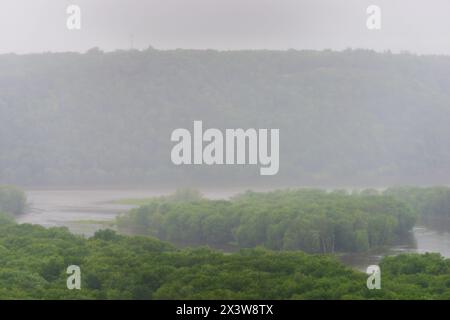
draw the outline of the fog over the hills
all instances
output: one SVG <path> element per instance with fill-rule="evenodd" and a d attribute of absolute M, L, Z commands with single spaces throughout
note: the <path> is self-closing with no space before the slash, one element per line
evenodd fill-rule
<path fill-rule="evenodd" d="M 304 300 L 450 300 L 450 0 L 0 0 L 0 300 L 166 300 L 172 304 L 150 302 L 151 311 L 179 317 L 213 318 L 217 314 L 282 317 L 300 299 L 299 315 L 304 311 Z M 339 311 L 314 304 L 308 312 Z"/>
<path fill-rule="evenodd" d="M 367 48 L 379 51 L 390 50 L 396 52 L 404 50 L 416 53 L 430 54 L 450 54 L 450 42 L 448 36 L 450 29 L 450 2 L 446 0 L 332 0 L 189 0 L 2 0 L 0 6 L 0 53 L 16 52 L 21 53 L 52 51 L 84 51 L 95 46 L 107 50 L 154 47 L 162 49 L 184 48 L 243 49 L 324 49 Z M 69 31 L 66 27 L 66 7 L 71 4 L 79 5 L 82 10 L 82 31 Z M 366 27 L 366 8 L 373 3 L 382 8 L 382 30 L 370 32 Z"/>

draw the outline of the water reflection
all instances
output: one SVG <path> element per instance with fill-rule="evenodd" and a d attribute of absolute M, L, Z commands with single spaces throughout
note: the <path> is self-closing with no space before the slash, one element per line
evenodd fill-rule
<path fill-rule="evenodd" d="M 387 248 L 372 251 L 369 253 L 360 253 L 344 254 L 339 256 L 340 260 L 346 264 L 364 272 L 368 266 L 379 263 L 383 256 L 390 255 L 397 255 L 403 253 L 421 253 L 432 252 L 439 253 L 445 257 L 450 258 L 450 232 L 447 231 L 450 229 L 441 224 L 439 230 L 432 229 L 432 226 L 427 224 L 427 226 L 418 226 L 414 228 L 409 237 L 402 239 L 397 244 Z"/>

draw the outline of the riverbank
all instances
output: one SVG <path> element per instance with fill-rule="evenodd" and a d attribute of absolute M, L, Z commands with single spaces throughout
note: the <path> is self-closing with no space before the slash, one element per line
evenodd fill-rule
<path fill-rule="evenodd" d="M 30 207 L 28 212 L 17 219 L 18 223 L 25 223 L 38 224 L 46 227 L 59 226 L 66 226 L 72 233 L 91 236 L 99 229 L 114 228 L 113 223 L 117 215 L 124 213 L 137 206 L 132 204 L 123 204 L 121 200 L 126 199 L 138 199 L 156 197 L 169 194 L 171 190 L 107 189 L 99 189 L 95 190 L 27 190 L 27 195 Z M 446 257 L 450 257 L 450 233 L 436 230 L 423 226 L 417 226 L 413 229 L 412 240 L 381 250 L 362 254 L 356 253 L 340 255 L 341 261 L 361 271 L 368 265 L 378 263 L 383 256 L 411 252 L 423 253 L 428 252 L 437 252 Z M 225 199 L 243 191 L 235 189 L 228 190 L 211 190 L 204 192 L 206 197 L 216 199 Z"/>

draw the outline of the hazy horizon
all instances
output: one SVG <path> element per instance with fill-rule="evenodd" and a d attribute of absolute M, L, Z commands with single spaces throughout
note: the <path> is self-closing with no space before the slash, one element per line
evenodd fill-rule
<path fill-rule="evenodd" d="M 378 52 L 389 51 L 396 53 L 403 51 L 418 54 L 450 55 L 450 43 L 447 36 L 450 27 L 450 20 L 445 16 L 450 10 L 450 3 L 443 0 L 433 0 L 429 2 L 400 0 L 393 2 L 386 0 L 369 1 L 363 0 L 340 0 L 336 1 L 318 0 L 313 3 L 303 0 L 247 0 L 243 2 L 235 0 L 222 1 L 192 0 L 188 1 L 174 0 L 93 0 L 73 0 L 69 1 L 39 0 L 31 2 L 24 0 L 4 0 L 0 7 L 0 36 L 2 40 L 0 53 L 84 52 L 96 46 L 106 51 L 125 49 L 144 49 L 150 46 L 163 50 L 180 48 L 193 49 L 236 50 L 260 49 L 275 50 L 317 50 L 330 49 L 338 51 L 353 48 L 374 50 Z M 382 9 L 382 29 L 377 31 L 369 31 L 366 26 L 366 8 L 374 3 Z M 80 6 L 82 12 L 82 30 L 70 31 L 66 28 L 67 7 L 72 4 Z"/>

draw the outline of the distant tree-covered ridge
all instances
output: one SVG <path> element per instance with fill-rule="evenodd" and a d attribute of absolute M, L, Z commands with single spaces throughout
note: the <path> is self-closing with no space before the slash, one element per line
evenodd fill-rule
<path fill-rule="evenodd" d="M 117 218 L 117 227 L 122 231 L 152 236 L 181 245 L 209 245 L 217 247 L 235 246 L 243 248 L 262 246 L 276 250 L 300 250 L 313 253 L 351 252 L 367 250 L 371 248 L 389 245 L 409 232 L 415 224 L 417 214 L 407 204 L 391 196 L 379 194 L 375 191 L 368 190 L 351 194 L 344 191 L 327 192 L 323 190 L 306 189 L 284 190 L 262 193 L 248 192 L 237 196 L 229 200 L 214 200 L 202 199 L 195 193 L 182 192 L 168 197 L 155 198 L 144 205 Z"/>
<path fill-rule="evenodd" d="M 382 270 L 382 290 L 368 290 L 366 286 L 367 275 L 344 266 L 332 255 L 312 255 L 301 252 L 278 252 L 262 249 L 247 249 L 230 255 L 204 248 L 181 250 L 161 241 L 147 237 L 131 237 L 119 235 L 110 230 L 99 231 L 89 239 L 74 235 L 64 228 L 45 228 L 41 226 L 25 224 L 19 225 L 1 220 L 0 225 L 0 299 L 217 299 L 221 300 L 234 299 L 450 299 L 450 261 L 436 254 L 406 255 L 385 258 L 380 264 Z M 81 290 L 69 290 L 65 284 L 68 276 L 66 272 L 68 265 L 78 265 L 81 271 Z"/>
<path fill-rule="evenodd" d="M 249 184 L 253 182 L 286 185 L 331 185 L 358 184 L 369 185 L 397 183 L 447 183 L 450 172 L 450 90 L 450 57 L 383 53 L 359 50 L 338 52 L 326 51 L 268 51 L 158 50 L 104 52 L 92 50 L 85 54 L 71 53 L 21 55 L 5 54 L 0 56 L 0 181 L 22 185 L 145 184 Z M 280 172 L 274 177 L 259 177 L 257 166 L 174 166 L 170 160 L 170 133 L 177 128 L 190 128 L 194 120 L 202 120 L 206 128 L 280 128 Z"/>

